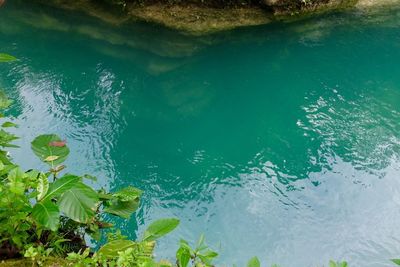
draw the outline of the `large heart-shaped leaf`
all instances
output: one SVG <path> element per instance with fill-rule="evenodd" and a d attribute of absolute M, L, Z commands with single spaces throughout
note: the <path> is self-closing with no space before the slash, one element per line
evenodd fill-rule
<path fill-rule="evenodd" d="M 0 53 L 0 62 L 9 62 L 17 60 L 17 58 L 15 58 L 15 57 L 8 54 L 2 53 Z"/>
<path fill-rule="evenodd" d="M 130 240 L 115 240 L 107 243 L 98 250 L 98 253 L 103 255 L 107 257 L 116 257 L 118 256 L 118 252 L 124 251 L 129 248 L 133 248 L 138 245 L 137 244 L 137 243 Z"/>
<path fill-rule="evenodd" d="M 53 231 L 56 231 L 58 227 L 59 223 L 60 214 L 57 205 L 50 201 L 47 201 L 43 202 L 37 202 L 32 211 L 32 216 L 33 218 L 38 224 L 43 226 Z"/>
<path fill-rule="evenodd" d="M 78 182 L 72 187 L 63 193 L 60 198 L 58 202 L 59 207 L 62 212 L 67 216 L 73 220 L 82 223 L 88 223 L 94 216 L 99 200 L 97 192 L 88 186 L 80 182 Z"/>
<path fill-rule="evenodd" d="M 81 178 L 77 176 L 71 175 L 66 175 L 56 180 L 55 182 L 51 183 L 47 191 L 47 194 L 43 197 L 43 201 L 52 199 L 59 196 L 66 191 L 72 188 L 76 183 L 80 182 Z"/>
<path fill-rule="evenodd" d="M 178 219 L 174 218 L 167 218 L 165 219 L 160 219 L 156 221 L 155 221 L 148 227 L 144 233 L 143 240 L 144 241 L 153 241 L 167 234 L 172 231 L 178 226 L 180 221 Z"/>
<path fill-rule="evenodd" d="M 53 166 L 60 164 L 65 161 L 70 151 L 69 150 L 64 141 L 62 141 L 57 135 L 52 134 L 48 135 L 41 135 L 37 137 L 32 141 L 31 146 L 33 151 L 42 161 L 47 163 Z"/>

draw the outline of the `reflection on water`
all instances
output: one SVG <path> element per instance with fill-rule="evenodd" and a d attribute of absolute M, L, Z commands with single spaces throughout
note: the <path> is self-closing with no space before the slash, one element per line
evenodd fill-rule
<path fill-rule="evenodd" d="M 117 27 L 77 14 L 73 15 L 31 4 L 23 6 L 9 3 L 0 13 L 1 50 L 16 55 L 20 61 L 0 66 L 0 83 L 16 101 L 11 113 L 21 126 L 14 131 L 22 138 L 18 142 L 26 152 L 31 141 L 37 134 L 55 132 L 67 139 L 72 151 L 67 163 L 70 172 L 96 174 L 101 185 L 113 189 L 132 184 L 145 191 L 142 207 L 136 217 L 127 222 L 116 221 L 133 239 L 152 219 L 174 215 L 183 221 L 178 231 L 161 241 L 157 252 L 159 257 L 173 255 L 180 236 L 194 241 L 201 232 L 206 233 L 211 244 L 220 244 L 222 257 L 220 262 L 226 264 L 237 263 L 241 266 L 246 259 L 256 254 L 266 263 L 278 262 L 286 266 L 318 266 L 332 258 L 349 260 L 352 266 L 389 266 L 388 259 L 399 255 L 399 222 L 400 126 L 399 30 L 395 14 L 376 14 L 366 20 L 353 15 L 336 15 L 295 24 L 265 26 L 208 36 L 203 39 L 185 36 L 150 25 L 134 24 Z M 12 156 L 26 168 L 39 164 L 32 154 L 14 150 Z"/>

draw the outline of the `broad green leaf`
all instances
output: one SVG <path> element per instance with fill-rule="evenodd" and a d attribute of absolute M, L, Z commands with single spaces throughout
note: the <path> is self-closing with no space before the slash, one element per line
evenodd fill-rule
<path fill-rule="evenodd" d="M 399 265 L 400 267 L 400 259 L 391 259 L 391 261 L 397 265 Z"/>
<path fill-rule="evenodd" d="M 254 257 L 250 259 L 247 264 L 247 267 L 260 267 L 260 262 L 258 258 L 256 257 Z"/>
<path fill-rule="evenodd" d="M 103 255 L 107 257 L 113 258 L 118 256 L 118 252 L 124 251 L 129 248 L 133 248 L 137 246 L 137 243 L 129 240 L 115 240 L 107 243 L 98 250 L 98 253 Z"/>
<path fill-rule="evenodd" d="M 187 267 L 191 258 L 190 250 L 185 247 L 186 246 L 182 246 L 177 250 L 176 255 L 176 257 L 178 264 L 179 267 Z"/>
<path fill-rule="evenodd" d="M 53 231 L 56 231 L 58 227 L 60 218 L 60 214 L 57 205 L 50 201 L 45 201 L 47 202 L 37 202 L 32 211 L 32 216 L 33 218 L 38 224 L 43 226 Z"/>
<path fill-rule="evenodd" d="M 11 127 L 17 127 L 17 124 L 10 122 L 4 122 L 2 125 L 2 127 L 6 127 L 4 128 Z"/>
<path fill-rule="evenodd" d="M 63 142 L 57 135 L 49 134 L 51 135 L 41 135 L 35 138 L 32 142 L 31 147 L 36 156 L 37 156 L 43 161 L 49 163 L 53 165 L 58 165 L 65 161 L 69 153 L 69 149 L 66 145 L 62 146 L 58 146 L 51 145 L 58 142 Z"/>
<path fill-rule="evenodd" d="M 77 222 L 83 223 L 87 223 L 94 217 L 97 206 L 99 199 L 96 191 L 95 191 L 90 187 L 80 182 L 74 184 L 74 186 L 69 189 L 62 194 L 58 202 L 59 207 L 61 212 L 73 220 Z"/>
<path fill-rule="evenodd" d="M 111 202 L 110 206 L 106 207 L 103 211 L 120 217 L 128 219 L 132 214 L 132 213 L 136 211 L 139 206 L 139 200 L 125 201 L 115 200 Z"/>
<path fill-rule="evenodd" d="M 142 194 L 143 192 L 140 190 L 134 187 L 130 186 L 128 186 L 119 191 L 115 193 L 112 195 L 122 201 L 127 201 L 138 200 Z"/>
<path fill-rule="evenodd" d="M 144 233 L 143 240 L 144 241 L 152 241 L 157 239 L 167 234 L 172 231 L 178 226 L 180 221 L 178 219 L 172 218 L 168 218 L 166 219 L 160 219 L 154 222 L 148 227 Z"/>
<path fill-rule="evenodd" d="M 0 109 L 5 109 L 9 107 L 12 103 L 12 101 L 8 99 L 8 98 L 5 93 L 1 90 L 0 91 Z"/>
<path fill-rule="evenodd" d="M 15 58 L 15 57 L 8 54 L 2 53 L 0 53 L 0 62 L 9 62 L 17 60 L 17 58 Z"/>
<path fill-rule="evenodd" d="M 76 183 L 80 182 L 80 177 L 72 175 L 65 175 L 54 182 L 50 184 L 48 191 L 43 200 L 49 200 L 55 197 L 59 196 L 66 191 L 72 188 Z"/>
<path fill-rule="evenodd" d="M 40 201 L 47 193 L 49 189 L 49 184 L 47 176 L 43 174 L 40 174 L 39 176 L 37 188 L 38 194 L 37 199 Z"/>
<path fill-rule="evenodd" d="M 24 178 L 26 175 L 18 166 L 17 168 L 13 168 L 9 173 L 7 178 L 8 180 L 8 185 L 11 192 L 18 195 L 23 195 L 26 189 L 25 187 Z"/>

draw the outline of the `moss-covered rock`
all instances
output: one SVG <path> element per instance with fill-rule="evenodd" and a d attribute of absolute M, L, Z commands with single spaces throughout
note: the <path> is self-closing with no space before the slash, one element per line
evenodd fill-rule
<path fill-rule="evenodd" d="M 400 4 L 400 0 L 78 0 L 74 1 L 64 0 L 35 0 L 71 10 L 78 10 L 112 24 L 124 24 L 130 21 L 144 21 L 159 24 L 192 35 L 202 35 L 244 26 L 250 26 L 266 24 L 278 20 L 292 21 L 329 11 L 343 9 L 351 7 L 372 9 L 378 6 Z"/>

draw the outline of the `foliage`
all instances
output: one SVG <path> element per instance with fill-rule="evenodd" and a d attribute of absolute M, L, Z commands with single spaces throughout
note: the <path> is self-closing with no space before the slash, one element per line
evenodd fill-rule
<path fill-rule="evenodd" d="M 392 262 L 399 266 L 400 266 L 400 259 L 391 259 Z"/>
<path fill-rule="evenodd" d="M 213 266 L 212 263 L 214 259 L 218 256 L 218 253 L 212 250 L 206 245 L 204 235 L 201 235 L 197 243 L 195 248 L 193 249 L 186 240 L 181 239 L 180 243 L 180 247 L 176 253 L 177 263 L 179 267 L 196 266 Z"/>
<path fill-rule="evenodd" d="M 347 262 L 343 261 L 344 262 L 338 262 L 330 261 L 329 263 L 329 267 L 348 267 L 348 266 Z"/>
<path fill-rule="evenodd" d="M 0 62 L 9 62 L 17 60 L 15 57 L 8 54 L 2 53 L 0 53 Z"/>
<path fill-rule="evenodd" d="M 153 263 L 153 251 L 155 244 L 155 240 L 170 232 L 178 226 L 179 220 L 172 218 L 155 221 L 148 227 L 140 241 L 133 241 L 127 240 L 118 232 L 112 235 L 112 239 L 94 254 L 85 244 L 85 236 L 90 236 L 95 239 L 99 239 L 103 229 L 113 227 L 108 223 L 103 221 L 104 215 L 109 214 L 128 219 L 138 208 L 142 191 L 131 186 L 114 193 L 107 193 L 104 189 L 96 190 L 85 184 L 85 179 L 93 177 L 88 175 L 82 176 L 67 174 L 59 175 L 65 167 L 63 164 L 70 152 L 66 142 L 56 135 L 52 134 L 41 135 L 34 139 L 31 144 L 33 152 L 43 162 L 49 165 L 50 169 L 46 172 L 35 170 L 24 171 L 10 158 L 6 148 L 17 147 L 11 143 L 18 138 L 5 130 L 9 127 L 17 127 L 11 122 L 7 121 L 1 125 L 0 134 L 0 258 L 13 258 L 23 256 L 30 259 L 37 265 L 42 265 L 48 256 L 66 257 L 79 266 L 97 265 L 101 263 L 108 265 L 121 266 L 141 266 L 145 263 Z M 6 97 L 4 93 L 0 93 L 0 108 L 6 109 L 12 103 Z M 11 56 L 0 55 L 0 60 L 12 60 Z"/>

